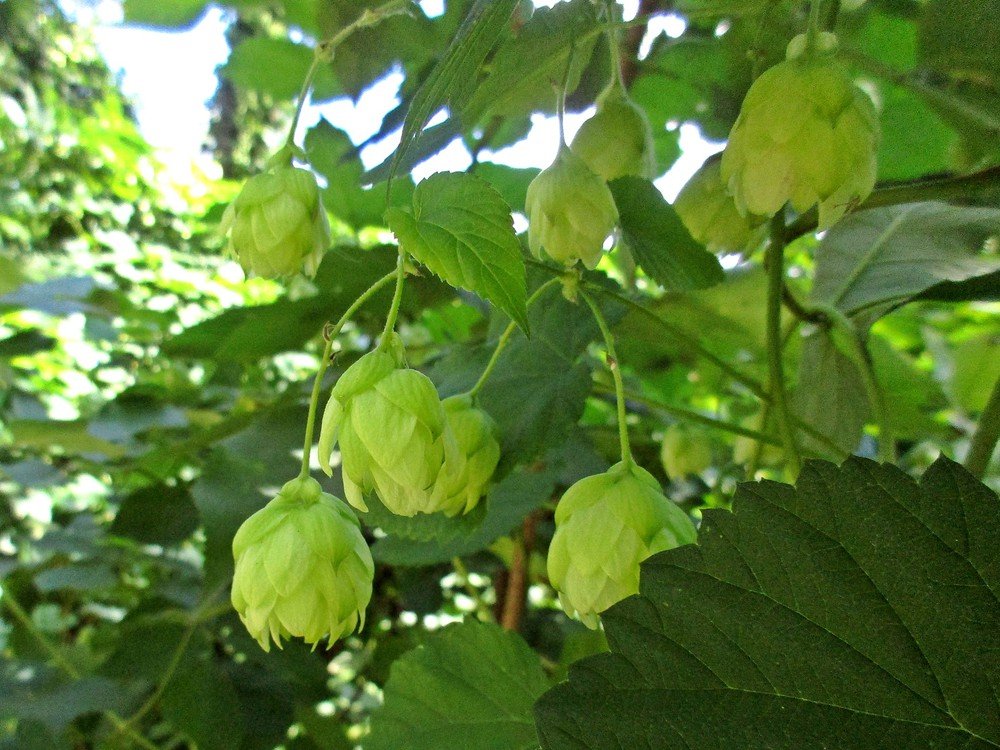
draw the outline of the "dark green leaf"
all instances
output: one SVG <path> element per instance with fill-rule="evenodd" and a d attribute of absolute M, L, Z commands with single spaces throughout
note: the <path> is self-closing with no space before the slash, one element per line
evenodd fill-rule
<path fill-rule="evenodd" d="M 413 214 L 391 207 L 386 214 L 389 225 L 399 240 L 402 248 L 447 282 L 481 295 L 492 302 L 514 319 L 527 332 L 525 273 L 521 247 L 513 230 L 510 208 L 488 183 L 474 175 L 461 173 L 438 173 L 421 182 L 413 194 Z"/>
<path fill-rule="evenodd" d="M 815 302 L 834 306 L 855 319 L 862 329 L 889 311 L 941 282 L 958 282 L 989 274 L 1000 269 L 1000 257 L 987 255 L 984 245 L 985 239 L 1000 231 L 1000 210 L 988 208 L 966 208 L 937 203 L 915 203 L 854 213 L 835 225 L 821 242 L 816 252 L 816 274 L 812 297 Z"/>
<path fill-rule="evenodd" d="M 501 630 L 498 626 L 471 621 L 450 626 L 426 638 L 424 643 L 394 662 L 384 690 L 384 706 L 373 715 L 371 736 L 365 740 L 366 750 L 447 750 L 451 748 L 475 748 L 479 750 L 536 750 L 538 742 L 531 715 L 531 705 L 548 685 L 536 655 L 518 635 Z"/>
<path fill-rule="evenodd" d="M 709 287 L 722 282 L 726 278 L 717 258 L 693 239 L 674 210 L 650 181 L 634 177 L 623 177 L 609 184 L 619 211 L 619 219 L 623 235 L 637 262 L 649 276 L 666 289 L 672 291 L 685 291 Z"/>
<path fill-rule="evenodd" d="M 643 563 L 640 594 L 611 607 L 603 617 L 612 653 L 583 660 L 570 669 L 569 681 L 548 692 L 535 707 L 543 747 L 549 750 L 620 747 L 773 750 L 951 748 L 986 750 L 1000 745 L 1000 708 L 994 686 L 1000 684 L 1000 581 L 995 563 L 1000 514 L 997 496 L 959 466 L 941 457 L 918 484 L 898 469 L 855 458 L 839 467 L 823 462 L 808 462 L 795 488 L 772 482 L 740 485 L 732 512 L 706 511 L 697 544 L 661 553 Z"/>
<path fill-rule="evenodd" d="M 553 471 L 537 471 L 525 468 L 516 470 L 491 489 L 485 500 L 485 514 L 479 523 L 472 526 L 440 515 L 420 517 L 417 529 L 405 529 L 397 520 L 395 530 L 406 533 L 391 534 L 375 543 L 372 554 L 380 561 L 392 565 L 410 566 L 429 565 L 446 561 L 481 550 L 519 525 L 528 514 L 549 500 L 555 487 L 555 475 Z M 367 516 L 363 516 L 366 522 L 372 522 Z M 413 523 L 417 518 L 404 520 Z M 384 511 L 381 517 L 391 515 Z"/>
<path fill-rule="evenodd" d="M 110 530 L 112 534 L 128 537 L 144 543 L 168 546 L 182 542 L 194 532 L 198 525 L 198 513 L 190 494 L 186 488 L 159 484 L 138 490 L 125 497 L 120 506 Z"/>

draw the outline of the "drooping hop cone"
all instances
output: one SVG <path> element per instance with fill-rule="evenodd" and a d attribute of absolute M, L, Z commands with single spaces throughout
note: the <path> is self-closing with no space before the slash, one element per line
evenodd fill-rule
<path fill-rule="evenodd" d="M 750 87 L 722 158 L 721 175 L 741 214 L 775 215 L 788 201 L 799 213 L 819 204 L 819 229 L 826 229 L 872 192 L 876 178 L 876 152 L 880 134 L 877 117 L 871 100 L 855 86 L 847 70 L 828 54 L 816 53 L 787 60 L 769 69 Z M 795 39 L 788 47 L 794 55 L 804 46 Z"/>
<path fill-rule="evenodd" d="M 313 478 L 293 480 L 284 485 L 277 496 L 243 523 L 233 540 L 235 568 L 232 590 L 232 603 L 248 630 L 266 652 L 272 640 L 281 648 L 283 638 L 300 637 L 313 645 L 326 637 L 330 643 L 363 625 L 365 609 L 371 597 L 374 570 L 372 557 L 355 516 L 341 500 L 323 491 Z"/>
<path fill-rule="evenodd" d="M 720 159 L 712 157 L 690 179 L 677 196 L 674 207 L 693 238 L 713 252 L 739 252 L 745 249 L 753 238 L 757 228 L 766 220 L 762 217 L 751 214 L 741 215 L 722 181 Z"/>
<path fill-rule="evenodd" d="M 226 210 L 221 229 L 229 232 L 229 250 L 236 256 L 247 275 L 268 278 L 288 277 L 300 271 L 310 276 L 314 275 L 322 257 L 330 243 L 330 229 L 326 213 L 322 205 L 316 180 L 310 170 L 281 165 L 249 178 L 235 200 Z"/>
<path fill-rule="evenodd" d="M 596 114 L 583 124 L 572 141 L 571 150 L 583 159 L 590 169 L 607 181 L 628 175 L 650 178 L 655 177 L 656 167 L 652 130 L 646 114 L 627 94 L 618 83 L 613 83 L 598 97 Z"/>
<path fill-rule="evenodd" d="M 584 161 L 565 146 L 561 146 L 553 164 L 538 174 L 528 187 L 526 197 L 526 211 L 529 222 L 529 247 L 536 258 L 542 259 L 546 256 L 568 267 L 581 260 L 588 269 L 595 268 L 603 253 L 603 244 L 618 220 L 618 212 L 612 195 L 604 179 L 589 168 Z"/>
<path fill-rule="evenodd" d="M 495 435 L 496 427 L 492 418 L 484 411 L 472 405 L 471 401 L 466 395 L 449 397 L 442 402 L 447 422 L 455 438 L 460 456 L 457 465 L 445 465 L 439 475 L 434 491 L 435 504 L 438 509 L 450 516 L 467 513 L 476 506 L 488 487 L 500 457 L 500 447 Z"/>
<path fill-rule="evenodd" d="M 345 371 L 334 387 L 324 412 L 318 449 L 321 467 L 328 474 L 332 474 L 331 455 L 335 446 L 339 444 L 345 493 L 348 502 L 363 511 L 369 510 L 363 497 L 374 490 L 390 512 L 406 516 L 443 510 L 433 491 L 443 465 L 459 466 L 461 459 L 455 438 L 447 424 L 443 407 L 432 382 L 425 375 L 402 365 L 402 345 L 394 334 L 390 346 L 367 353 Z"/>
<path fill-rule="evenodd" d="M 569 488 L 558 503 L 555 515 L 556 529 L 549 551 L 547 565 L 550 582 L 557 589 L 562 607 L 570 615 L 574 614 L 589 627 L 597 628 L 598 614 L 617 602 L 639 591 L 639 563 L 652 554 L 695 541 L 697 532 L 688 516 L 664 496 L 656 479 L 641 467 L 618 463 L 607 472 L 582 479 Z"/>

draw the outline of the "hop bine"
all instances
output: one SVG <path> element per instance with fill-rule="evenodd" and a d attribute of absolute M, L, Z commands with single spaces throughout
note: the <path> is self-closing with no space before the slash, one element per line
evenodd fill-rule
<path fill-rule="evenodd" d="M 235 568 L 231 597 L 233 605 L 251 635 L 269 652 L 271 639 L 281 648 L 283 638 L 299 637 L 315 645 L 325 636 L 330 644 L 363 624 L 365 609 L 371 597 L 374 567 L 370 551 L 362 535 L 357 518 L 341 500 L 323 491 L 314 479 L 306 477 L 293 480 L 285 484 L 276 497 L 242 524 L 233 541 Z"/>
<path fill-rule="evenodd" d="M 550 546 L 547 563 L 549 579 L 558 592 L 561 605 L 568 614 L 574 614 L 590 628 L 597 628 L 599 613 L 639 590 L 639 564 L 652 554 L 695 541 L 696 531 L 688 516 L 664 496 L 655 477 L 630 461 L 618 463 L 605 473 L 584 478 L 570 487 L 559 502 L 555 513 L 556 531 Z"/>

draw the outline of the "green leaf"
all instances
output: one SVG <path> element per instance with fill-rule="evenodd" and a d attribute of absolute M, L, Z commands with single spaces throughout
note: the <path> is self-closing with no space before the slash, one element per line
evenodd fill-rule
<path fill-rule="evenodd" d="M 571 51 L 573 58 L 566 93 L 575 91 L 602 27 L 597 10 L 591 0 L 572 0 L 557 3 L 553 8 L 538 8 L 514 37 L 504 41 L 491 61 L 489 74 L 470 99 L 462 115 L 463 121 L 472 123 L 486 113 L 515 116 L 534 109 L 553 111 L 556 101 L 551 82 L 563 80 Z"/>
<path fill-rule="evenodd" d="M 545 750 L 623 747 L 771 750 L 954 748 L 985 750 L 1000 746 L 1000 714 L 995 687 L 1000 683 L 1000 615 L 996 541 L 1000 532 L 998 496 L 956 464 L 941 457 L 918 483 L 896 468 L 853 457 L 840 468 L 824 462 L 807 462 L 795 488 L 769 481 L 739 486 L 732 511 L 705 511 L 698 544 L 658 554 L 643 563 L 640 594 L 611 607 L 603 617 L 612 653 L 586 659 L 571 667 L 569 680 L 546 694 L 535 707 L 540 736 Z"/>
<path fill-rule="evenodd" d="M 942 282 L 958 282 L 986 275 L 1000 269 L 1000 257 L 987 255 L 984 246 L 986 239 L 1000 230 L 1000 209 L 960 207 L 933 202 L 902 205 L 854 213 L 835 225 L 821 242 L 816 252 L 816 272 L 812 298 L 814 302 L 833 305 L 852 318 L 863 329 L 894 308 Z"/>
<path fill-rule="evenodd" d="M 413 214 L 391 207 L 386 213 L 388 224 L 399 240 L 402 248 L 447 282 L 481 295 L 512 317 L 524 331 L 528 330 L 526 310 L 525 271 L 521 247 L 514 232 L 510 208 L 488 183 L 474 175 L 462 173 L 438 173 L 421 182 L 413 194 Z"/>
<path fill-rule="evenodd" d="M 536 750 L 538 742 L 531 714 L 532 703 L 547 688 L 547 681 L 535 653 L 517 634 L 505 632 L 497 626 L 469 620 L 464 623 L 450 626 L 427 637 L 424 643 L 395 661 L 384 689 L 384 705 L 373 714 L 371 735 L 365 740 L 365 750 L 444 750 L 448 748 L 475 748 L 479 750 Z"/>
<path fill-rule="evenodd" d="M 407 152 L 436 112 L 449 103 L 453 111 L 459 111 L 467 100 L 483 63 L 501 36 L 507 31 L 510 17 L 520 0 L 476 0 L 446 51 L 416 93 L 408 109 L 403 125 L 400 144 L 396 150 L 388 176 L 391 180 L 400 164 L 404 163 Z"/>
<path fill-rule="evenodd" d="M 396 249 L 378 248 L 370 250 L 339 248 L 327 252 L 314 281 L 320 293 L 316 297 L 294 300 L 283 297 L 270 304 L 229 309 L 215 317 L 191 327 L 164 342 L 162 351 L 169 356 L 207 358 L 216 361 L 247 363 L 285 351 L 300 349 L 320 332 L 323 321 L 338 318 L 367 287 L 395 267 Z M 391 300 L 392 290 L 388 288 L 371 299 L 370 308 L 384 310 Z M 427 285 L 412 279 L 409 288 Z"/>
<path fill-rule="evenodd" d="M 336 217 L 358 230 L 368 226 L 384 226 L 383 215 L 386 204 L 385 190 L 362 189 L 363 167 L 353 144 L 345 133 L 331 125 L 326 119 L 321 119 L 305 136 L 304 145 L 310 166 L 326 178 L 327 186 L 322 192 L 325 207 Z M 411 202 L 414 185 L 412 179 L 408 177 L 393 181 L 389 204 L 394 205 Z"/>
<path fill-rule="evenodd" d="M 446 562 L 457 556 L 468 555 L 486 548 L 494 541 L 519 526 L 527 515 L 550 499 L 555 488 L 555 473 L 548 470 L 538 471 L 533 467 L 516 469 L 492 488 L 484 501 L 485 513 L 478 524 L 463 523 L 461 519 L 449 519 L 440 514 L 403 519 L 407 524 L 402 523 L 383 510 L 378 517 L 384 520 L 381 524 L 374 517 L 375 505 L 369 501 L 372 513 L 362 516 L 366 522 L 382 526 L 383 530 L 396 532 L 376 542 L 372 549 L 374 557 L 381 562 L 392 565 L 409 566 L 423 566 Z"/>
<path fill-rule="evenodd" d="M 1000 83 L 1000 47 L 996 39 L 996 21 L 1000 14 L 1000 0 L 932 0 L 924 8 L 919 24 L 920 57 L 925 64 L 958 78 L 985 79 Z"/>
<path fill-rule="evenodd" d="M 173 29 L 190 27 L 200 18 L 208 4 L 207 0 L 171 0 L 167 2 L 160 0 L 123 0 L 125 21 L 132 24 Z"/>
<path fill-rule="evenodd" d="M 245 729 L 245 718 L 242 714 L 239 701 L 232 681 L 209 654 L 194 655 L 189 653 L 184 659 L 163 692 L 160 704 L 165 718 L 179 731 L 192 740 L 200 750 L 232 750 L 241 746 Z"/>
<path fill-rule="evenodd" d="M 140 489 L 126 496 L 121 504 L 110 529 L 110 533 L 131 538 L 142 543 L 166 546 L 177 544 L 187 539 L 198 527 L 198 512 L 187 488 L 160 484 Z"/>
<path fill-rule="evenodd" d="M 286 39 L 259 37 L 251 37 L 239 43 L 232 51 L 228 60 L 221 70 L 222 75 L 242 89 L 262 92 L 280 100 L 290 100 L 297 96 L 314 58 L 313 50 L 302 44 L 298 44 Z M 329 95 L 336 91 L 337 87 L 327 66 L 321 66 L 316 73 L 315 88 Z"/>
<path fill-rule="evenodd" d="M 619 211 L 619 220 L 624 238 L 638 263 L 649 276 L 666 289 L 672 291 L 684 291 L 709 287 L 720 283 L 726 278 L 717 258 L 693 239 L 672 207 L 649 180 L 633 177 L 625 177 L 612 181 L 609 185 Z"/>
<path fill-rule="evenodd" d="M 118 458 L 124 455 L 124 450 L 120 446 L 90 434 L 87 423 L 83 421 L 31 420 L 20 420 L 9 423 L 7 427 L 12 434 L 14 442 L 19 446 L 43 450 L 48 450 L 57 445 L 68 453 L 88 456 L 95 455 L 111 458 Z"/>
<path fill-rule="evenodd" d="M 19 663 L 5 659 L 0 677 L 0 720 L 36 721 L 58 736 L 70 722 L 82 715 L 97 713 L 103 710 L 121 710 L 124 696 L 116 684 L 102 677 L 85 676 L 73 681 L 66 681 L 62 675 L 39 664 Z"/>

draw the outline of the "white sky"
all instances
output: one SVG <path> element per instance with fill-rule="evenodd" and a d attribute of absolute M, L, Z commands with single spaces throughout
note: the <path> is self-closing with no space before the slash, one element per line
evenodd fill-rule
<path fill-rule="evenodd" d="M 188 164 L 198 160 L 204 169 L 207 160 L 201 153 L 209 122 L 207 104 L 217 85 L 214 69 L 225 62 L 229 51 L 224 36 L 227 21 L 225 12 L 212 5 L 196 25 L 185 31 L 161 31 L 122 25 L 121 0 L 63 0 L 63 6 L 79 21 L 93 25 L 97 44 L 112 70 L 119 74 L 124 92 L 134 102 L 141 131 L 167 163 Z M 403 75 L 392 72 L 365 91 L 356 105 L 345 97 L 317 106 L 308 106 L 302 117 L 302 127 L 311 126 L 322 116 L 346 132 L 356 144 L 376 132 L 383 116 L 398 103 L 397 94 Z M 553 157 L 559 141 L 555 118 L 535 115 L 532 128 L 525 140 L 486 158 L 517 167 L 546 167 Z M 722 147 L 702 140 L 696 128 L 687 125 L 681 126 L 682 158 L 656 184 L 671 199 L 709 154 Z M 440 170 L 461 170 L 467 167 L 471 158 L 461 142 L 454 142 L 441 153 L 413 170 L 416 180 Z M 365 149 L 361 155 L 367 168 L 378 164 L 394 150 L 399 134 Z M 683 31 L 683 21 L 676 17 L 656 18 L 649 34 L 668 33 L 675 36 Z M 566 123 L 567 137 L 571 137 L 591 112 L 568 115 Z M 423 9 L 431 16 L 442 13 L 443 0 L 422 0 Z M 637 13 L 638 0 L 623 0 L 626 20 Z M 551 6 L 560 0 L 535 0 L 536 6 Z"/>

